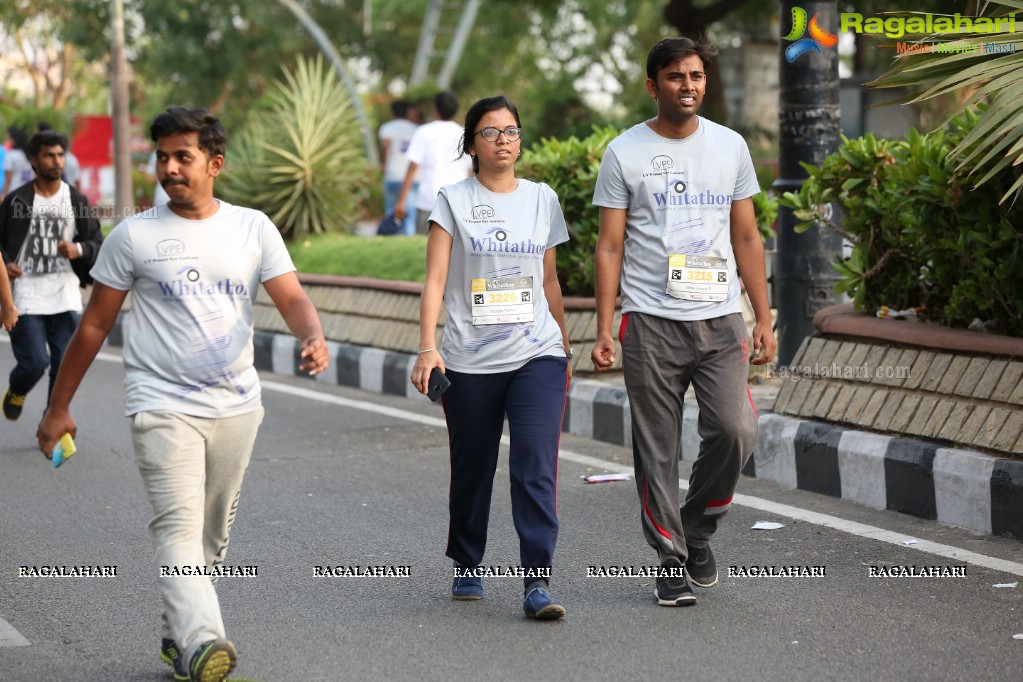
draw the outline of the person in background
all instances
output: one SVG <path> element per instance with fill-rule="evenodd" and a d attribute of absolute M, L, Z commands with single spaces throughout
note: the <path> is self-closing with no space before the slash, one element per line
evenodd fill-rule
<path fill-rule="evenodd" d="M 459 141 L 463 130 L 453 119 L 458 108 L 458 101 L 454 93 L 445 91 L 437 94 L 434 100 L 436 120 L 421 126 L 415 131 L 406 154 L 409 164 L 399 198 L 393 213 L 401 221 L 409 214 L 407 208 L 410 203 L 415 207 L 416 223 L 416 233 L 428 234 L 428 219 L 437 199 L 437 195 L 441 187 L 463 180 L 470 173 L 470 162 L 459 153 Z M 419 175 L 419 187 L 414 203 L 408 200 L 418 171 Z"/>
<path fill-rule="evenodd" d="M 27 135 L 19 128 L 13 126 L 7 129 L 9 147 L 4 160 L 5 176 L 4 183 L 0 192 L 0 202 L 4 199 L 12 189 L 19 187 L 31 182 L 35 174 L 26 152 L 28 141 Z"/>
<path fill-rule="evenodd" d="M 157 582 L 164 606 L 160 657 L 173 667 L 175 679 L 221 682 L 235 666 L 238 652 L 227 638 L 215 589 L 216 569 L 224 563 L 244 476 L 263 415 L 260 386 L 254 363 L 252 306 L 261 284 L 300 343 L 301 369 L 315 375 L 328 368 L 329 355 L 317 311 L 301 286 L 279 231 L 265 214 L 215 199 L 214 184 L 223 167 L 228 135 L 218 119 L 206 110 L 173 107 L 155 117 L 149 132 L 157 147 L 157 173 L 171 200 L 119 223 L 110 234 L 91 273 L 96 281 L 79 329 L 71 341 L 47 411 L 36 433 L 40 449 L 48 459 L 63 433 L 77 433 L 69 403 L 113 325 L 130 290 L 133 300 L 125 334 L 125 411 L 130 420 L 136 462 L 154 514 L 150 526 L 160 572 Z"/>
<path fill-rule="evenodd" d="M 449 501 L 450 523 L 446 555 L 454 561 L 453 599 L 478 601 L 484 594 L 478 570 L 485 550 L 493 484 L 505 417 L 509 423 L 512 514 L 520 542 L 520 565 L 525 570 L 523 610 L 528 618 L 561 619 L 566 610 L 549 595 L 549 579 L 559 528 L 557 509 L 557 460 L 572 354 L 566 329 L 561 290 L 556 271 L 555 247 L 569 239 L 558 197 L 547 185 L 515 177 L 515 164 L 520 152 L 522 130 L 517 110 L 503 95 L 479 100 L 467 112 L 460 149 L 470 158 L 475 175 L 442 188 L 429 219 L 426 278 L 420 308 L 420 350 L 411 375 L 412 384 L 425 395 L 432 370 L 444 372 L 452 384 L 442 398 L 449 434 L 451 477 Z M 448 313 L 439 350 L 435 347 L 436 329 L 442 304 Z"/>
<path fill-rule="evenodd" d="M 411 118 L 411 108 L 407 101 L 397 100 L 391 104 L 392 119 L 381 126 L 378 133 L 381 147 L 381 166 L 384 182 L 384 212 L 387 216 L 392 213 L 401 193 L 409 163 L 406 153 L 412 138 L 418 126 Z M 411 236 L 416 233 L 415 215 L 409 213 L 404 220 L 404 234 Z M 409 190 L 407 197 L 409 203 L 415 204 L 418 184 L 414 181 Z"/>
<path fill-rule="evenodd" d="M 62 179 L 67 138 L 52 130 L 35 134 L 28 144 L 28 155 L 35 170 L 35 178 L 12 191 L 0 205 L 0 253 L 13 288 L 14 302 L 20 312 L 19 324 L 11 331 L 11 347 L 17 362 L 10 373 L 8 386 L 2 400 L 2 412 L 8 421 L 20 419 L 27 396 L 49 369 L 48 401 L 67 345 L 78 324 L 82 306 L 81 288 L 90 283 L 89 269 L 95 261 L 103 239 L 99 223 L 90 209 L 87 199 Z"/>

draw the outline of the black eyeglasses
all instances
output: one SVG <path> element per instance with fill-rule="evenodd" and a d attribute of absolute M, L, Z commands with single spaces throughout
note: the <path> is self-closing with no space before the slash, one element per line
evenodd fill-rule
<path fill-rule="evenodd" d="M 509 127 L 502 130 L 492 127 L 488 127 L 477 131 L 485 140 L 493 142 L 498 140 L 500 134 L 503 133 L 508 141 L 513 141 L 518 140 L 522 132 L 522 128 L 516 127 Z"/>

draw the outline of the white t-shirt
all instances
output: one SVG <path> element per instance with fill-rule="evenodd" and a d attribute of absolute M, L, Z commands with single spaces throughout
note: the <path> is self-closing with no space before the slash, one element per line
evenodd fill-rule
<path fill-rule="evenodd" d="M 260 283 L 295 270 L 279 231 L 265 214 L 221 201 L 218 212 L 203 220 L 186 220 L 173 213 L 167 205 L 158 206 L 123 221 L 107 236 L 91 274 L 95 280 L 119 290 L 132 292 L 131 311 L 127 318 L 124 354 L 127 416 L 143 411 L 166 410 L 207 418 L 230 417 L 260 408 L 260 387 L 254 364 L 252 306 Z"/>
<path fill-rule="evenodd" d="M 623 312 L 635 311 L 668 319 L 684 321 L 710 319 L 741 311 L 740 292 L 730 232 L 731 202 L 751 197 L 760 191 L 746 142 L 734 131 L 700 117 L 697 131 L 682 140 L 661 137 L 644 122 L 632 127 L 610 143 L 601 163 L 593 198 L 594 206 L 627 210 L 621 285 Z"/>
<path fill-rule="evenodd" d="M 9 192 L 30 182 L 34 179 L 35 175 L 34 171 L 24 151 L 20 149 L 12 148 L 6 154 L 4 161 L 6 175 L 10 177 Z"/>
<path fill-rule="evenodd" d="M 517 188 L 511 193 L 494 193 L 487 189 L 473 176 L 442 188 L 430 219 L 452 236 L 453 240 L 444 298 L 447 314 L 441 348 L 446 367 L 459 372 L 480 373 L 511 371 L 542 355 L 565 356 L 561 331 L 551 312 L 543 289 L 545 251 L 568 240 L 567 228 L 557 196 L 546 184 L 519 179 Z"/>
<path fill-rule="evenodd" d="M 48 315 L 71 311 L 82 312 L 82 303 L 78 278 L 72 268 L 70 261 L 58 253 L 57 246 L 59 241 L 73 241 L 75 233 L 74 207 L 71 202 L 70 189 L 67 183 L 61 182 L 60 189 L 53 196 L 45 197 L 36 192 L 33 203 L 29 230 L 15 260 L 22 270 L 22 275 L 12 281 L 14 301 L 21 314 L 30 315 Z"/>
<path fill-rule="evenodd" d="M 389 144 L 385 161 L 384 176 L 385 181 L 396 182 L 404 181 L 409 163 L 406 153 L 409 147 L 412 138 L 418 126 L 409 119 L 392 119 L 381 126 L 378 134 L 381 141 L 388 140 Z"/>
<path fill-rule="evenodd" d="M 432 210 L 436 202 L 438 193 L 443 186 L 456 183 L 466 178 L 471 167 L 471 158 L 467 155 L 459 157 L 461 150 L 460 144 L 463 133 L 463 127 L 452 121 L 433 121 L 418 128 L 413 136 L 406 154 L 409 160 L 419 165 L 419 187 L 416 200 L 416 208 L 425 211 Z"/>

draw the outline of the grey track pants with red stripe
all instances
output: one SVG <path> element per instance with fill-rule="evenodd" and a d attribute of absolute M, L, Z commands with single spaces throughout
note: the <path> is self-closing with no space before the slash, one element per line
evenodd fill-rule
<path fill-rule="evenodd" d="M 687 557 L 686 544 L 699 548 L 706 546 L 729 507 L 743 466 L 751 455 L 757 438 L 757 416 L 748 390 L 749 341 L 745 325 L 739 313 L 701 321 L 675 321 L 639 313 L 629 313 L 623 317 L 621 335 L 624 376 L 630 404 L 634 462 L 644 534 L 649 544 L 657 550 L 660 561 L 675 555 L 683 564 Z M 682 506 L 679 497 L 679 462 L 684 394 L 692 384 L 699 407 L 698 431 L 702 441 L 689 481 L 689 491 Z"/>

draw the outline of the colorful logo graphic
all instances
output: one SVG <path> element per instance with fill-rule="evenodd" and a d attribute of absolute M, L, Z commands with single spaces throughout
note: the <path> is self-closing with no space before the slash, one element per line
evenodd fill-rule
<path fill-rule="evenodd" d="M 784 39 L 788 41 L 795 41 L 785 49 L 786 60 L 791 63 L 807 52 L 814 51 L 821 54 L 822 48 L 834 47 L 838 41 L 838 36 L 821 27 L 819 23 L 819 14 L 815 14 L 808 24 L 807 19 L 807 13 L 802 7 L 792 7 L 792 27 L 790 32 Z M 810 37 L 802 37 L 808 28 Z"/>

